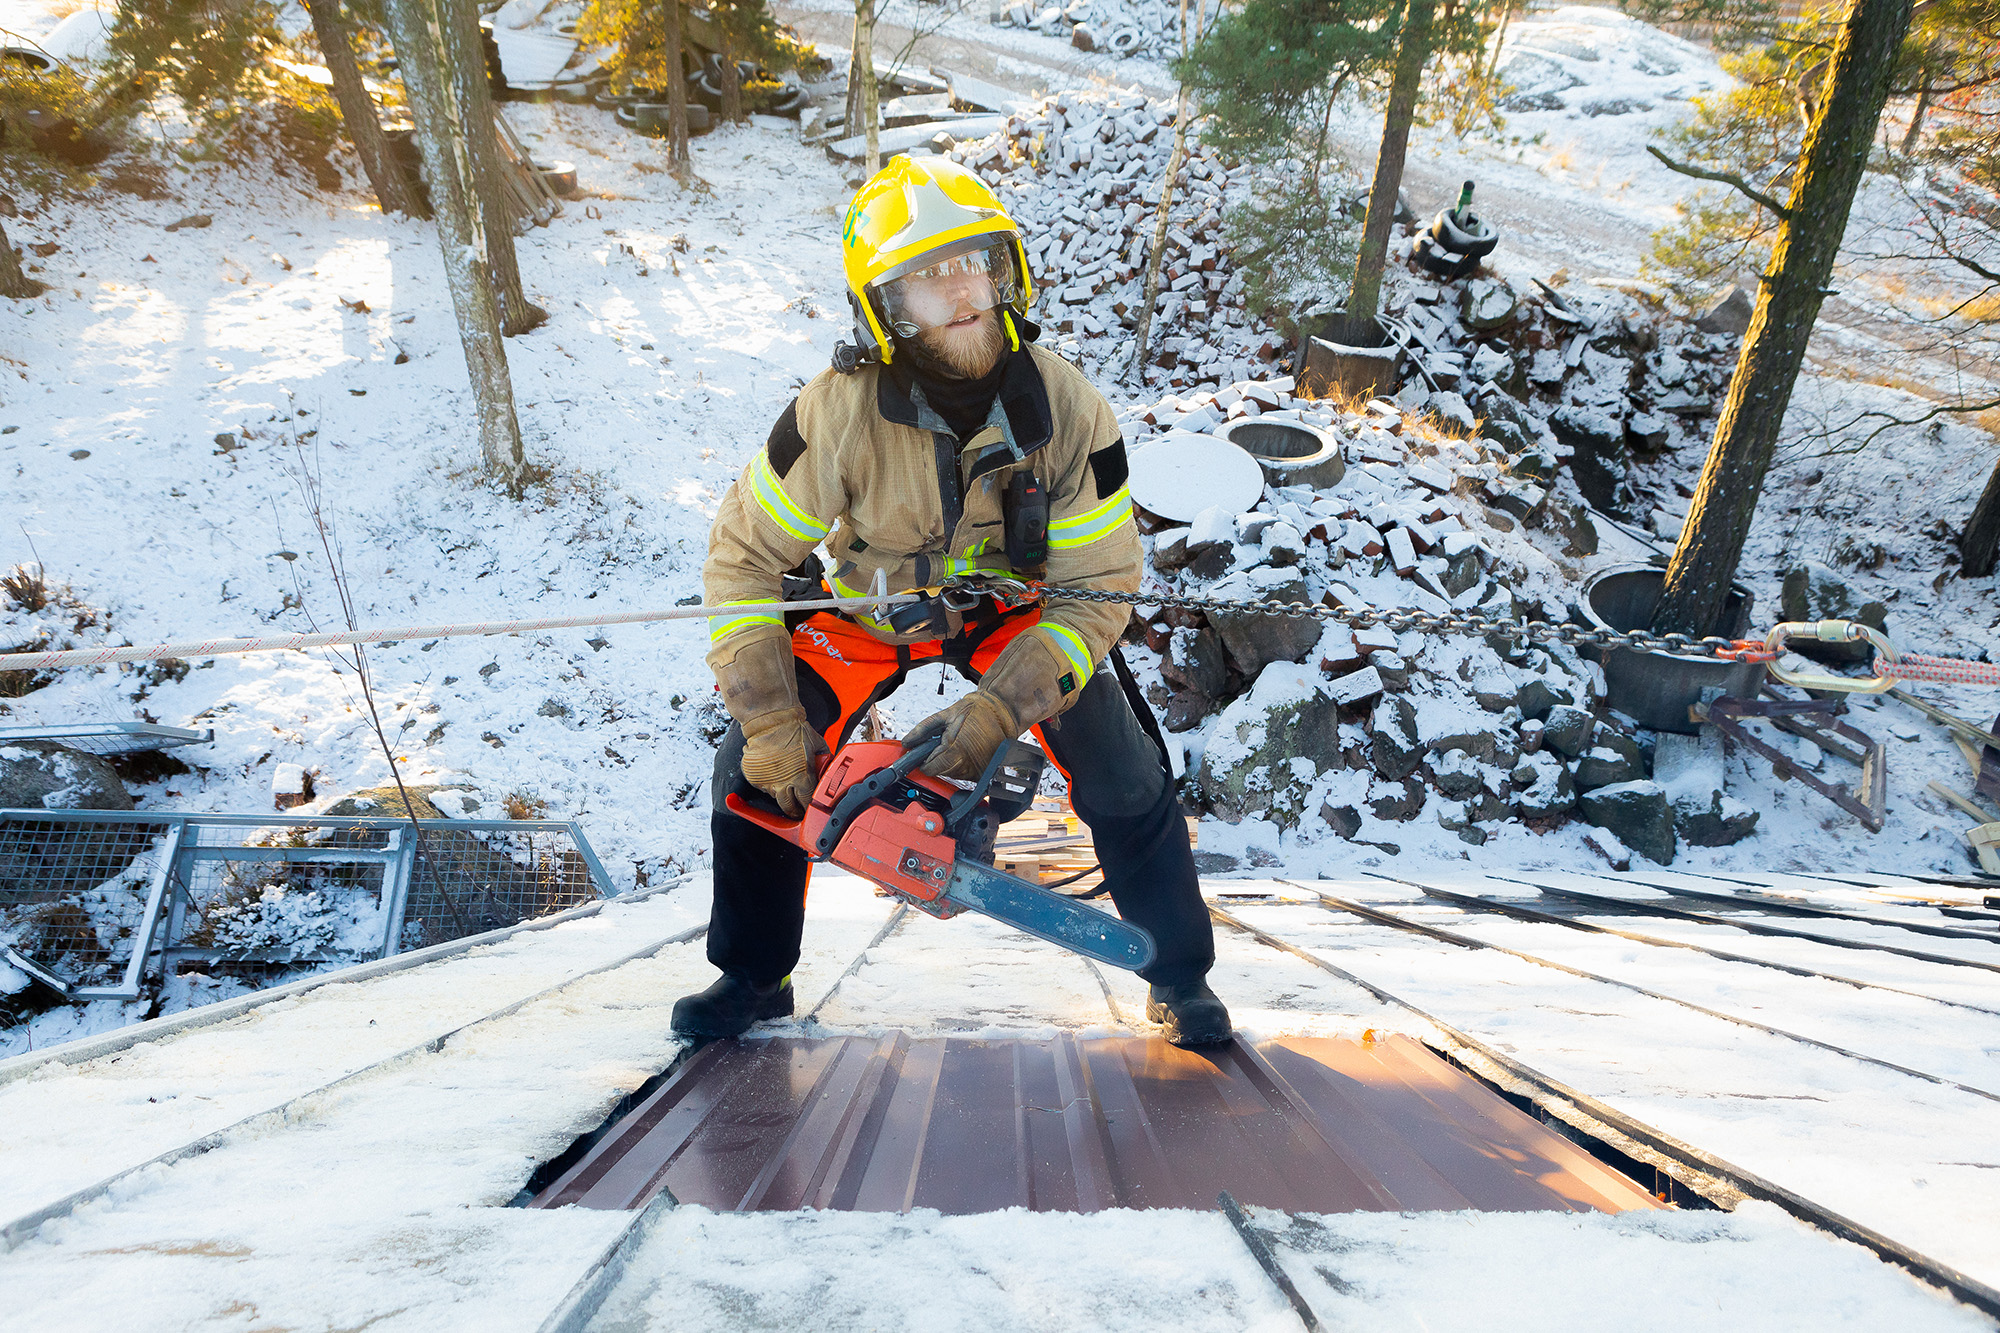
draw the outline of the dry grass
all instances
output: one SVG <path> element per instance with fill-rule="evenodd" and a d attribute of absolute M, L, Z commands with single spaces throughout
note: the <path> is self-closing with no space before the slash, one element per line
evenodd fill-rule
<path fill-rule="evenodd" d="M 7 601 L 12 607 L 29 612 L 38 612 L 46 608 L 54 598 L 48 586 L 43 569 L 39 564 L 20 564 L 4 575 L 0 575 L 0 592 L 4 593 Z"/>
<path fill-rule="evenodd" d="M 544 799 L 518 791 L 508 793 L 501 802 L 504 815 L 511 820 L 539 820 L 547 818 L 548 802 Z"/>

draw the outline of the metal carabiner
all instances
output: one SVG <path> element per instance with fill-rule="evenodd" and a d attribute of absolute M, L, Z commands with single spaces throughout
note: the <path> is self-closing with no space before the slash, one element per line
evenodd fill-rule
<path fill-rule="evenodd" d="M 1764 642 L 1765 649 L 1775 655 L 1792 639 L 1809 639 L 1829 643 L 1847 643 L 1865 640 L 1875 648 L 1878 672 L 1885 666 L 1892 669 L 1900 654 L 1884 633 L 1866 625 L 1848 620 L 1825 620 L 1816 622 L 1782 622 L 1772 627 Z M 1783 683 L 1806 689 L 1853 693 L 1883 693 L 1898 686 L 1898 678 L 1892 674 L 1858 678 L 1834 676 L 1821 673 L 1791 671 L 1779 665 L 1774 656 L 1767 669 L 1772 676 Z"/>

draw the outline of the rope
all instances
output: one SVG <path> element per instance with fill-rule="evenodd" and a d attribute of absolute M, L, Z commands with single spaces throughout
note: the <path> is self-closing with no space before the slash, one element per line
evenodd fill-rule
<path fill-rule="evenodd" d="M 1877 655 L 1872 668 L 1877 677 L 1892 677 L 1902 680 L 1926 681 L 1987 686 L 2000 686 L 2000 664 L 1971 661 L 1905 652 L 1899 654 L 1894 662 Z"/>
<path fill-rule="evenodd" d="M 884 609 L 924 601 L 920 593 L 886 594 L 878 595 L 709 606 L 697 605 L 645 611 L 469 624 L 399 627 L 331 633 L 289 634 L 258 637 L 186 641 L 150 646 L 0 654 L 0 671 L 24 670 L 37 671 L 115 663 L 199 658 L 334 646 L 489 635 L 740 615 L 764 610 L 784 614 L 797 611 L 865 608 L 879 617 Z"/>

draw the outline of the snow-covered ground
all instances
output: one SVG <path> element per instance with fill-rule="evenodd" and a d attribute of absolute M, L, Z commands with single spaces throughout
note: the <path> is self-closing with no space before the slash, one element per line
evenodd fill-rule
<path fill-rule="evenodd" d="M 0 642 L 142 642 L 328 624 L 338 602 L 298 481 L 318 478 L 362 624 L 429 624 L 669 605 L 694 595 L 713 507 L 792 394 L 847 332 L 835 242 L 843 173 L 775 121 L 696 140 L 704 193 L 677 190 L 656 149 L 591 108 L 512 106 L 507 113 L 542 154 L 575 160 L 586 196 L 519 244 L 525 281 L 551 322 L 507 346 L 525 437 L 544 479 L 517 505 L 482 487 L 458 341 L 430 229 L 380 216 L 360 192 L 317 196 L 255 164 L 169 167 L 172 198 L 17 199 L 9 239 L 59 248 L 34 262 L 53 291 L 0 311 L 0 568 L 38 559 L 100 622 L 0 611 Z M 666 1007 L 711 976 L 698 943 L 662 944 L 706 916 L 700 875 L 669 893 L 433 966 L 273 1004 L 232 1022 L 0 1083 L 0 1224 L 127 1171 L 108 1191 L 0 1259 L 9 1318 L 34 1327 L 537 1327 L 623 1219 L 505 1208 L 528 1174 L 675 1055 Z M 1610 979 L 1588 980 L 1493 950 L 1465 951 L 1294 901 L 1230 909 L 1560 1081 L 1992 1284 L 2000 1223 L 1989 1203 L 2000 998 L 1986 971 L 1655 918 L 1616 918 L 1620 927 L 1895 988 L 1871 991 L 1685 951 L 1440 909 L 1365 871 L 1506 897 L 1522 872 L 1634 897 L 1663 873 L 1605 881 L 1574 827 L 1541 836 L 1518 827 L 1476 849 L 1421 820 L 1397 827 L 1401 855 L 1256 823 L 1202 828 L 1202 848 L 1436 925 Z M 1293 1318 L 1217 1215 L 727 1216 L 686 1209 L 651 1234 L 605 1311 L 604 1326 L 1283 1327 Z M 1866 1253 L 1756 1204 L 1726 1214 L 1264 1218 L 1323 1318 L 1372 1327 L 1432 1327 L 1471 1316 L 1502 1327 L 1978 1327 L 1977 1317 Z M 408 779 L 578 818 L 621 887 L 702 868 L 708 854 L 706 777 L 718 722 L 698 627 L 679 625 L 394 644 L 370 655 Z M 1553 253 L 1572 254 L 1572 282 L 1631 276 L 1635 237 L 1663 219 L 1682 183 L 1639 154 L 1714 65 L 1684 44 L 1565 10 L 1517 23 L 1509 45 L 1587 77 L 1561 97 L 1644 96 L 1644 108 L 1513 112 L 1521 144 L 1421 142 L 1417 168 L 1444 182 L 1477 161 L 1483 212 L 1524 201 L 1501 271 L 1548 276 Z M 849 881 L 816 878 L 797 1031 L 1017 1032 L 1140 1025 L 1142 988 L 978 920 L 907 920 L 870 950 L 891 909 Z M 278 764 L 314 769 L 323 802 L 388 778 L 349 678 L 314 654 L 195 662 L 183 677 L 80 670 L 4 707 L 7 724 L 144 717 L 217 732 L 139 799 L 155 809 L 267 810 Z M 1836 459 L 1788 461 L 1768 488 L 1744 573 L 1768 610 L 1784 560 L 1879 541 L 1880 566 L 1852 572 L 1909 646 L 1975 656 L 1995 648 L 1990 581 L 1940 580 L 1935 519 L 1962 520 L 1990 462 L 1986 437 L 1958 427 Z M 1890 823 L 1874 836 L 1752 759 L 1731 765 L 1731 792 L 1762 810 L 1759 833 L 1732 849 L 1686 851 L 1674 868 L 1963 870 L 1959 817 L 1923 793 L 1930 778 L 1969 786 L 1959 754 L 1927 723 L 1887 702 L 1859 714 L 1890 747 Z M 1246 1032 L 1352 1035 L 1370 1027 L 1437 1039 L 1428 1024 L 1300 960 L 1224 931 L 1215 982 Z M 103 1003 L 4 1034 L 8 1054 L 139 1018 L 138 1007 Z M 1807 385 L 1807 410 L 1873 400 L 1827 376 Z M 934 708 L 927 679 L 888 707 L 893 725 Z M 164 997 L 169 1011 L 232 989 L 188 978 Z M 220 1146 L 167 1167 L 134 1168 L 210 1133 Z M 1927 692 L 1968 717 L 1995 707 L 1977 690 Z M 12 2 L 0 24 L 32 32 L 48 13 Z M 460 1031 L 482 1015 L 581 976 L 513 1014 Z M 1983 943 L 1931 939 L 1927 952 L 1979 958 Z M 1645 552 L 1609 541 L 1600 562 Z M 1550 579 L 1585 567 L 1543 558 Z"/>

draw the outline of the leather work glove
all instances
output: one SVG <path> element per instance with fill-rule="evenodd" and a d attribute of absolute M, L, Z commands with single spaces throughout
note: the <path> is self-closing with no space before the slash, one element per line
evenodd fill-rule
<path fill-rule="evenodd" d="M 746 781 L 770 797 L 787 816 L 801 817 L 819 780 L 815 758 L 828 752 L 824 741 L 810 724 L 799 700 L 789 638 L 767 637 L 753 640 L 713 668 L 726 709 L 741 727 L 747 742 L 740 767 Z"/>
<path fill-rule="evenodd" d="M 926 719 L 902 739 L 906 749 L 933 736 L 943 736 L 940 746 L 921 766 L 927 774 L 975 782 L 999 750 L 1030 727 L 1056 715 L 1074 702 L 1080 693 L 1072 664 L 1043 634 L 1032 629 L 1017 636 L 997 657 L 973 693 Z"/>

